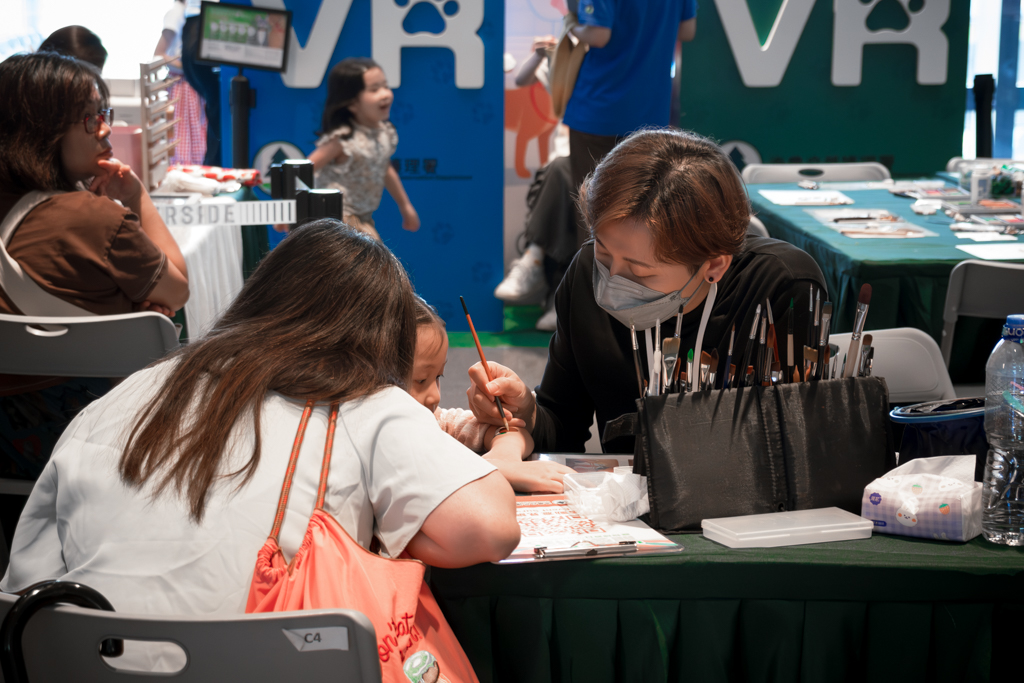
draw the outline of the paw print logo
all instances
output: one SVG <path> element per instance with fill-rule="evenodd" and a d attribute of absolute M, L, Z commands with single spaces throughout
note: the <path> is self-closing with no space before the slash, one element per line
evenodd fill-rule
<path fill-rule="evenodd" d="M 452 83 L 454 75 L 454 67 L 449 59 L 437 59 L 431 66 L 432 77 L 435 83 L 442 84 Z"/>
<path fill-rule="evenodd" d="M 494 271 L 491 265 L 483 262 L 478 262 L 471 268 L 471 277 L 474 283 L 487 284 L 491 279 Z"/>
<path fill-rule="evenodd" d="M 834 35 L 831 82 L 836 86 L 857 86 L 861 84 L 864 46 L 871 44 L 908 44 L 917 47 L 916 82 L 920 85 L 941 85 L 947 82 L 949 57 L 948 43 L 942 29 L 949 16 L 950 6 L 947 0 L 836 0 L 834 4 Z"/>
<path fill-rule="evenodd" d="M 435 309 L 437 310 L 439 316 L 447 323 L 450 321 L 454 320 L 455 310 L 453 306 L 445 302 L 442 302 L 435 305 Z"/>
<path fill-rule="evenodd" d="M 435 243 L 442 245 L 450 243 L 454 236 L 454 228 L 450 223 L 444 222 L 439 222 L 434 224 L 432 229 L 433 239 Z"/>
<path fill-rule="evenodd" d="M 867 29 L 874 31 L 888 29 L 899 31 L 905 30 L 910 24 L 912 16 L 921 12 L 924 8 L 924 0 L 858 0 L 865 5 L 870 5 L 874 4 L 866 21 Z"/>
<path fill-rule="evenodd" d="M 393 87 L 398 88 L 401 84 L 401 53 L 403 48 L 420 47 L 442 47 L 451 50 L 454 56 L 454 78 L 456 87 L 462 89 L 478 89 L 484 86 L 484 44 L 478 33 L 484 22 L 484 0 L 372 0 L 372 33 L 373 57 L 381 66 Z M 450 72 L 446 71 L 441 75 L 451 79 Z"/>
<path fill-rule="evenodd" d="M 393 0 L 396 6 L 404 8 L 409 7 L 402 24 L 403 30 L 410 35 L 422 32 L 438 35 L 446 29 L 446 17 L 454 17 L 460 11 L 460 3 L 456 0 L 418 0 L 414 2 L 410 0 Z"/>
<path fill-rule="evenodd" d="M 393 123 L 400 126 L 408 124 L 415 119 L 415 110 L 413 105 L 408 103 L 394 103 L 391 108 L 390 119 Z"/>
<path fill-rule="evenodd" d="M 474 122 L 485 125 L 494 120 L 495 115 L 493 106 L 488 103 L 477 103 L 472 108 L 472 117 Z"/>

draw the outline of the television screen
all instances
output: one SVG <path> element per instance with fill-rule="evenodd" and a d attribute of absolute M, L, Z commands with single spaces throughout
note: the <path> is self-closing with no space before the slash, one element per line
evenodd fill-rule
<path fill-rule="evenodd" d="M 284 71 L 286 67 L 287 47 L 291 17 L 291 11 L 203 1 L 200 16 L 201 28 L 198 59 L 205 62 L 276 71 Z"/>

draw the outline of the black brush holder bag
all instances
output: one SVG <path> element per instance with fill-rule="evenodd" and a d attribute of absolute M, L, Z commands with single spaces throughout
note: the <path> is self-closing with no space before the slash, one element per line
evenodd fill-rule
<path fill-rule="evenodd" d="M 843 379 L 657 396 L 638 401 L 638 413 L 623 416 L 608 423 L 604 440 L 627 434 L 636 435 L 634 473 L 647 475 L 651 526 L 665 533 L 700 531 L 702 519 L 835 506 L 859 515 L 863 488 L 896 465 L 886 383 L 879 376 Z"/>

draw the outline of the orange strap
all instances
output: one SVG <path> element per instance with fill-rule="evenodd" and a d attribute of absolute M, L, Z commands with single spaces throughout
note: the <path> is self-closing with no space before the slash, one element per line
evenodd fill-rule
<path fill-rule="evenodd" d="M 333 450 L 333 444 L 339 408 L 339 403 L 336 402 L 331 404 L 331 409 L 326 439 L 326 442 L 316 503 L 315 509 L 321 509 L 324 503 L 330 466 L 331 457 Z"/>
<path fill-rule="evenodd" d="M 316 402 L 308 401 L 304 409 L 293 445 L 283 485 L 273 526 L 270 536 L 275 542 L 279 542 L 279 533 L 284 518 L 293 477 L 308 421 Z M 322 466 L 316 506 L 318 508 L 322 507 L 324 501 L 337 418 L 339 407 L 339 403 L 331 403 L 331 410 L 324 456 Z"/>
<path fill-rule="evenodd" d="M 314 405 L 314 401 L 308 401 L 302 414 L 290 458 L 279 500 L 278 507 L 270 537 L 277 542 L 281 525 L 284 517 L 293 476 L 307 424 Z"/>

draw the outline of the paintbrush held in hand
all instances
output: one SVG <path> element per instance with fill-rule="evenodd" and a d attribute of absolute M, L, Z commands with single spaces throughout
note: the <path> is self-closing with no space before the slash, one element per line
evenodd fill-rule
<path fill-rule="evenodd" d="M 489 383 L 493 380 L 483 349 L 463 297 L 460 296 L 460 301 L 464 310 L 472 335 L 486 375 Z M 505 412 L 499 397 L 493 396 L 494 400 L 500 416 L 503 422 L 505 432 L 511 431 L 508 420 L 505 416 Z"/>

